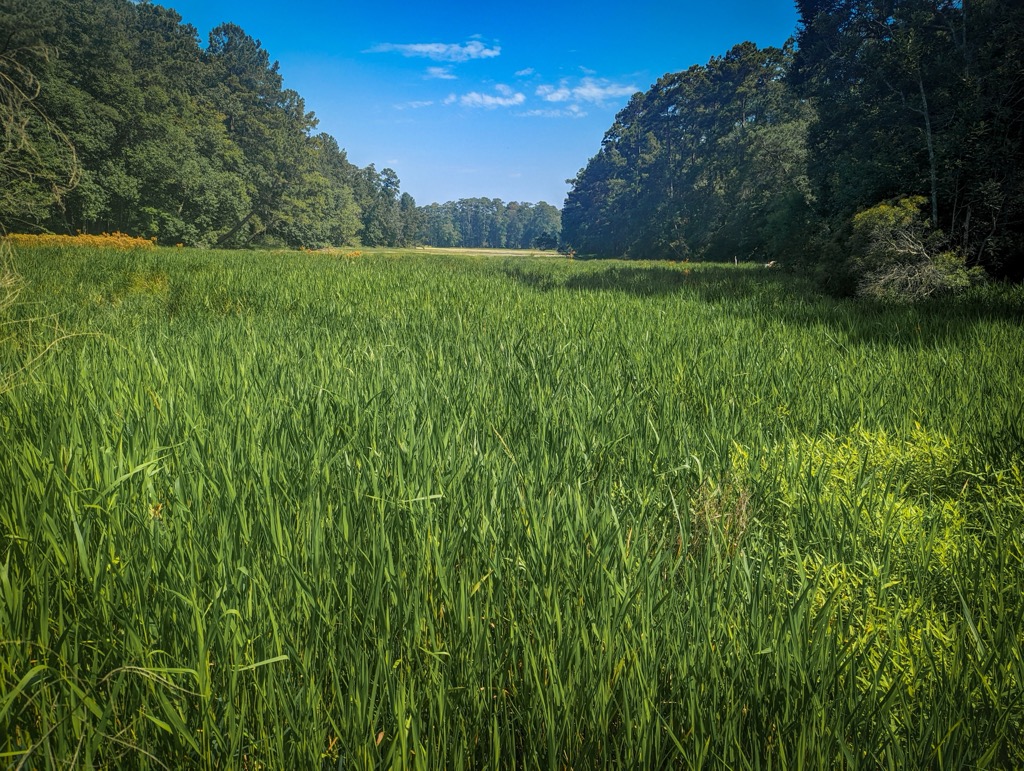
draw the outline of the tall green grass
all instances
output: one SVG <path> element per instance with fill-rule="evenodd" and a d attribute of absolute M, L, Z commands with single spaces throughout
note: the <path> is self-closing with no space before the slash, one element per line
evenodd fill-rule
<path fill-rule="evenodd" d="M 1021 291 L 990 287 L 957 304 L 894 308 L 822 299 L 791 278 L 755 269 L 381 253 L 355 258 L 294 254 L 30 249 L 16 253 L 25 291 L 7 315 L 0 365 L 13 372 L 43 344 L 19 320 L 55 316 L 68 337 L 22 375 L 0 402 L 0 758 L 12 767 L 305 768 L 1005 766 L 1024 765 L 1024 332 Z"/>

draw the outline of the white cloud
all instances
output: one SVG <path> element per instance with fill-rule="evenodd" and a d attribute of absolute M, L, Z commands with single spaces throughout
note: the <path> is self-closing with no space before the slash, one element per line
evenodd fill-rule
<path fill-rule="evenodd" d="M 457 76 L 452 73 L 450 66 L 434 66 L 427 68 L 425 77 L 428 79 L 433 79 L 452 80 L 457 79 Z"/>
<path fill-rule="evenodd" d="M 570 100 L 572 93 L 569 88 L 563 85 L 557 88 L 550 85 L 540 85 L 536 91 L 536 95 L 542 97 L 545 101 L 554 102 L 560 102 Z"/>
<path fill-rule="evenodd" d="M 458 98 L 459 104 L 465 107 L 480 107 L 489 108 L 517 106 L 523 104 L 526 98 L 522 92 L 516 92 L 510 87 L 504 84 L 500 84 L 495 87 L 497 95 L 474 92 L 467 93 Z M 449 104 L 453 102 L 456 95 L 452 94 L 444 103 Z"/>
<path fill-rule="evenodd" d="M 617 84 L 602 78 L 594 78 L 589 76 L 581 79 L 577 85 L 570 87 L 568 79 L 564 79 L 556 86 L 547 84 L 539 86 L 536 90 L 536 95 L 549 102 L 557 103 L 570 101 L 576 104 L 583 102 L 589 102 L 598 105 L 603 105 L 612 100 L 631 95 L 638 89 L 633 85 Z"/>
<path fill-rule="evenodd" d="M 471 60 L 493 58 L 499 56 L 501 50 L 499 46 L 490 47 L 478 40 L 470 40 L 465 43 L 419 43 L 405 44 L 383 43 L 366 50 L 367 53 L 399 53 L 407 57 L 417 57 L 428 58 L 436 61 L 453 62 L 463 62 Z"/>
<path fill-rule="evenodd" d="M 394 105 L 395 108 L 400 110 L 411 109 L 417 109 L 430 106 L 435 103 L 431 100 L 426 100 L 422 101 L 411 101 Z"/>
<path fill-rule="evenodd" d="M 448 105 L 454 104 L 458 99 L 457 95 L 453 93 L 448 95 L 443 102 L 443 104 Z"/>
<path fill-rule="evenodd" d="M 515 76 L 520 77 L 527 77 L 534 74 L 535 72 L 534 68 L 530 67 L 514 72 Z"/>
<path fill-rule="evenodd" d="M 586 76 L 577 87 L 573 89 L 573 94 L 577 99 L 594 103 L 602 103 L 610 99 L 632 96 L 638 89 L 633 85 L 618 85 L 603 79 L 596 79 Z"/>

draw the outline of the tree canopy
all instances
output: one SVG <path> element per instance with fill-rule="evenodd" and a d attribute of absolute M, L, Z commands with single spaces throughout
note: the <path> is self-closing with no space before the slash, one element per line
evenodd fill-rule
<path fill-rule="evenodd" d="M 1024 278 L 1024 56 L 1024 4 L 995 0 L 827 0 L 800 0 L 799 46 L 791 78 L 797 94 L 822 106 L 809 132 L 809 176 L 817 199 L 818 215 L 834 229 L 842 228 L 856 213 L 889 199 L 924 196 L 928 218 L 971 265 L 980 265 L 993 274 Z"/>
<path fill-rule="evenodd" d="M 645 93 L 636 94 L 606 133 L 600 149 L 574 180 L 563 210 L 563 240 L 581 252 L 595 255 L 720 260 L 784 260 L 811 264 L 821 275 L 860 270 L 854 226 L 857 215 L 884 206 L 864 221 L 886 221 L 885 212 L 905 211 L 909 201 L 921 212 L 902 220 L 905 233 L 888 233 L 879 243 L 912 236 L 927 224 L 929 248 L 917 251 L 930 266 L 955 263 L 958 276 L 979 266 L 993 276 L 1024 277 L 1024 4 L 991 0 L 799 0 L 800 23 L 795 40 L 780 49 L 741 44 L 706 64 L 664 76 Z M 920 263 L 911 272 L 923 276 Z"/>
<path fill-rule="evenodd" d="M 172 10 L 151 3 L 122 0 L 14 0 L 0 8 L 0 92 L 6 104 L 17 107 L 18 122 L 7 121 L 7 142 L 0 166 L 0 222 L 9 229 L 84 233 L 123 231 L 169 243 L 233 246 L 263 244 L 315 247 L 363 242 L 374 245 L 400 245 L 416 225 L 401 219 L 416 206 L 400 207 L 400 182 L 392 169 L 356 168 L 332 136 L 316 132 L 317 120 L 297 92 L 284 88 L 279 66 L 260 43 L 235 24 L 223 24 L 212 30 L 204 48 L 195 29 Z M 33 142 L 19 144 L 12 131 L 17 128 Z M 30 154 L 33 162 L 30 173 L 24 166 Z"/>
<path fill-rule="evenodd" d="M 760 48 L 746 42 L 704 65 L 662 77 L 648 92 L 636 94 L 607 131 L 600 151 L 575 178 L 563 211 L 563 238 L 580 252 L 609 256 L 732 259 L 737 255 L 761 255 L 787 248 L 789 219 L 799 217 L 811 201 L 806 174 L 806 130 L 813 113 L 810 105 L 793 97 L 785 81 L 792 56 L 792 49 Z"/>

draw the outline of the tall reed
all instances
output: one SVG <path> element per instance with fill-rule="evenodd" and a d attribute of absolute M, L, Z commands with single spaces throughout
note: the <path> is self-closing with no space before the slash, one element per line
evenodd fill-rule
<path fill-rule="evenodd" d="M 336 255 L 17 248 L 25 290 L 4 320 L 54 313 L 72 334 L 0 400 L 0 759 L 14 767 L 363 768 L 810 766 L 1012 766 L 1024 764 L 1024 623 L 1024 335 L 1021 291 L 985 288 L 958 305 L 894 308 L 823 299 L 789 277 L 746 268 L 375 253 Z M 0 365 L 13 367 L 25 342 L 16 330 L 0 347 Z"/>

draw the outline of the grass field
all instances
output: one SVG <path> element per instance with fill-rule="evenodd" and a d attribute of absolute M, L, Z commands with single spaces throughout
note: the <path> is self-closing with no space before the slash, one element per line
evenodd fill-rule
<path fill-rule="evenodd" d="M 0 764 L 15 767 L 289 768 L 898 767 L 1020 767 L 1024 756 L 1024 291 L 988 286 L 960 301 L 902 309 L 823 299 L 791 276 L 750 267 L 575 261 L 538 256 L 399 253 L 307 254 L 21 248 L 14 259 L 26 283 L 17 305 L 3 312 L 0 411 Z"/>

